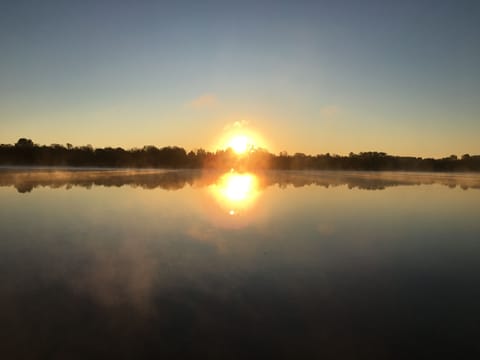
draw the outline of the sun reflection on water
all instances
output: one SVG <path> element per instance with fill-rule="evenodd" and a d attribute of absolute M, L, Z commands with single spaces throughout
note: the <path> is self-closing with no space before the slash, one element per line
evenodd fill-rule
<path fill-rule="evenodd" d="M 250 208 L 254 203 L 259 194 L 258 181 L 257 176 L 249 173 L 242 173 L 230 172 L 221 176 L 217 182 L 211 187 L 211 189 L 217 201 L 226 212 L 231 216 L 236 216 L 241 214 Z"/>

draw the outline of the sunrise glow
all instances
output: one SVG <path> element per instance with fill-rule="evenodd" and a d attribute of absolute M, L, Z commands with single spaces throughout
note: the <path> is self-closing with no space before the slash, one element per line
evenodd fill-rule
<path fill-rule="evenodd" d="M 257 130 L 252 128 L 244 128 L 246 127 L 240 129 L 236 128 L 226 131 L 219 135 L 216 142 L 212 146 L 212 148 L 225 150 L 230 149 L 237 155 L 243 155 L 261 149 L 267 149 L 272 150 L 270 142 L 267 142 L 264 136 Z"/>
<path fill-rule="evenodd" d="M 242 154 L 246 152 L 253 147 L 253 144 L 251 140 L 246 136 L 242 135 L 239 135 L 232 138 L 229 143 L 229 147 L 233 149 L 237 154 Z"/>

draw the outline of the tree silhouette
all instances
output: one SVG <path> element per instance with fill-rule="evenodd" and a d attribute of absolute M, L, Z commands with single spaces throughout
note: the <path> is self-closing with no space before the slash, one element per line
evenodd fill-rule
<path fill-rule="evenodd" d="M 198 149 L 187 152 L 184 148 L 176 146 L 170 146 L 159 148 L 153 145 L 147 145 L 142 148 L 127 149 L 107 147 L 103 148 L 94 148 L 90 145 L 75 147 L 69 143 L 64 146 L 60 144 L 52 144 L 48 146 L 35 144 L 31 139 L 21 138 L 14 145 L 6 144 L 0 145 L 0 165 L 7 166 L 61 166 L 84 167 L 105 167 L 120 168 L 124 167 L 143 168 L 198 168 L 252 170 L 270 169 L 285 170 L 331 170 L 404 171 L 480 171 L 480 156 L 476 155 L 465 154 L 459 158 L 455 154 L 439 159 L 415 157 L 405 157 L 388 155 L 384 152 L 373 151 L 356 153 L 350 152 L 348 156 L 326 154 L 310 155 L 296 152 L 293 156 L 284 151 L 275 156 L 264 149 L 254 149 L 244 154 L 238 155 L 231 148 L 210 152 L 203 149 Z"/>

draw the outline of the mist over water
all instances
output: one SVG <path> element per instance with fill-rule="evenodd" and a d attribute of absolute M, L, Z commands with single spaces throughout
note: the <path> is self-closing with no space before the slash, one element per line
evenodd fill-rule
<path fill-rule="evenodd" d="M 456 357 L 480 350 L 475 338 L 479 332 L 480 230 L 480 176 L 476 174 L 332 172 L 302 172 L 222 173 L 210 171 L 59 170 L 2 169 L 0 175 L 0 330 L 2 358 L 136 358 L 140 357 L 219 358 L 293 358 L 399 358 L 450 354 Z"/>

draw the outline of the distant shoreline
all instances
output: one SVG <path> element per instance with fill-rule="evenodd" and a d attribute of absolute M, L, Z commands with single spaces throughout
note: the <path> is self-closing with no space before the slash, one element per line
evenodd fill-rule
<path fill-rule="evenodd" d="M 442 175 L 472 175 L 476 176 L 480 175 L 480 171 L 434 171 L 412 170 L 403 170 L 399 169 L 393 170 L 363 170 L 359 169 L 355 170 L 329 169 L 238 169 L 232 168 L 228 169 L 210 168 L 164 168 L 119 167 L 103 167 L 81 166 L 52 166 L 8 165 L 0 165 L 0 172 L 25 172 L 23 173 L 43 172 L 114 172 L 118 173 L 123 172 L 132 172 L 140 174 L 150 174 L 154 173 L 161 174 L 165 173 L 192 172 L 202 172 L 223 173 L 226 171 L 231 171 L 239 173 L 252 172 L 268 173 L 269 172 L 281 172 L 294 174 L 299 173 L 304 174 L 313 173 L 317 174 L 322 173 L 330 175 L 337 173 L 346 174 L 350 173 L 361 176 L 363 174 L 366 176 L 375 174 L 382 175 L 389 174 L 396 175 L 409 174 L 421 176 Z"/>
<path fill-rule="evenodd" d="M 200 149 L 188 152 L 181 147 L 173 146 L 158 148 L 154 146 L 145 146 L 141 149 L 105 148 L 94 148 L 90 146 L 73 147 L 70 143 L 65 146 L 58 144 L 48 146 L 34 144 L 32 140 L 21 138 L 14 144 L 0 144 L 0 167 L 59 168 L 66 168 L 74 170 L 92 169 L 206 169 L 227 170 L 234 169 L 240 171 L 267 170 L 313 170 L 336 171 L 371 171 L 375 172 L 388 171 L 427 172 L 457 172 L 461 173 L 480 172 L 480 155 L 473 155 L 465 154 L 460 157 L 453 155 L 440 159 L 390 155 L 383 152 L 369 152 L 351 153 L 347 156 L 326 154 L 308 155 L 302 153 L 288 154 L 284 152 L 277 155 L 270 153 L 263 149 L 255 149 L 243 154 L 237 154 L 231 148 L 211 152 Z"/>

